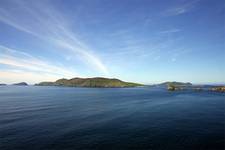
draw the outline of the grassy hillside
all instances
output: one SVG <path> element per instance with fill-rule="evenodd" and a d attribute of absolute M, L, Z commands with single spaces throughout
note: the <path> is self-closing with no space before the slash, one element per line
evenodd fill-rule
<path fill-rule="evenodd" d="M 157 85 L 164 86 L 192 86 L 192 84 L 188 82 L 187 83 L 181 82 L 177 82 L 173 81 L 175 82 L 165 82 Z"/>
<path fill-rule="evenodd" d="M 60 79 L 54 82 L 42 82 L 35 85 L 42 86 L 61 86 L 78 87 L 129 87 L 142 86 L 142 84 L 127 82 L 122 81 L 118 79 L 113 79 L 97 77 L 95 78 L 80 78 L 64 79 Z"/>

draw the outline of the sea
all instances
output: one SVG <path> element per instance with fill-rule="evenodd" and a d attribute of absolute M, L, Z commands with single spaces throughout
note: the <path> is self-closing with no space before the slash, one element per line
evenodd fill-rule
<path fill-rule="evenodd" d="M 0 86 L 0 150 L 225 150 L 225 93 L 206 91 L 200 91 L 186 90 L 169 92 L 165 88 L 157 87 L 115 88 L 85 88 L 34 86 Z"/>

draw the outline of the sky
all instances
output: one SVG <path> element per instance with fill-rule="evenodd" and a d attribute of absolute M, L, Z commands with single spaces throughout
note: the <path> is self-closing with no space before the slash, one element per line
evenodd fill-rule
<path fill-rule="evenodd" d="M 175 81 L 190 82 L 198 84 L 207 83 L 225 83 L 225 0 L 108 0 L 0 0 L 0 83 L 12 83 L 25 81 L 30 84 L 37 83 L 43 81 L 54 81 L 60 78 L 87 77 L 101 77 L 118 78 L 127 81 L 138 82 L 146 84 L 153 84 L 168 81 Z"/>

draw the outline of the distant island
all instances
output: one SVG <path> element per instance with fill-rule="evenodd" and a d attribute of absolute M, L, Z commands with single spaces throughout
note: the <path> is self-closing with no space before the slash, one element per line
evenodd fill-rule
<path fill-rule="evenodd" d="M 221 86 L 207 85 L 193 85 L 192 83 L 188 82 L 178 82 L 172 81 L 174 82 L 165 82 L 155 85 L 160 87 L 161 86 L 167 88 L 168 91 L 173 91 L 188 90 L 201 91 L 205 90 L 210 91 L 221 92 L 225 92 L 225 86 Z"/>
<path fill-rule="evenodd" d="M 170 91 L 183 90 L 185 88 L 190 87 L 193 85 L 189 82 L 178 82 L 174 81 L 172 82 L 164 82 L 156 85 L 156 86 L 168 88 L 166 89 Z"/>
<path fill-rule="evenodd" d="M 178 82 L 166 82 L 167 88 L 169 91 L 182 90 L 185 88 L 188 88 L 189 86 L 189 88 L 193 85 L 191 83 L 187 82 L 188 83 Z"/>
<path fill-rule="evenodd" d="M 186 86 L 192 86 L 192 83 L 188 82 L 178 82 L 175 81 L 171 82 L 164 82 L 157 85 L 160 86 L 171 86 L 169 85 L 174 86 L 181 86 L 179 87 Z"/>
<path fill-rule="evenodd" d="M 26 86 L 29 85 L 25 82 L 22 82 L 13 84 L 14 85 L 22 86 Z"/>
<path fill-rule="evenodd" d="M 115 78 L 110 78 L 97 77 L 93 78 L 80 78 L 64 79 L 60 79 L 54 82 L 42 82 L 34 85 L 39 86 L 58 86 L 75 87 L 101 87 L 105 88 L 122 87 L 132 87 L 143 86 L 143 84 L 128 82 L 123 81 Z"/>
<path fill-rule="evenodd" d="M 225 86 L 217 86 L 219 87 L 215 87 L 211 89 L 211 91 L 224 92 L 225 92 Z"/>
<path fill-rule="evenodd" d="M 36 86 L 54 86 L 73 87 L 83 87 L 110 88 L 114 88 L 133 87 L 143 86 L 147 86 L 149 85 L 139 84 L 140 83 L 127 82 L 114 78 L 95 77 L 93 78 L 83 78 L 75 77 L 77 78 L 67 79 L 63 78 L 55 81 L 56 82 L 41 82 L 33 85 Z M 163 88 L 169 91 L 176 91 L 191 90 L 200 92 L 201 91 L 205 91 L 220 92 L 224 93 L 225 91 L 225 86 L 223 85 L 193 85 L 192 83 L 188 82 L 183 82 L 170 81 L 161 83 L 158 84 L 150 85 L 150 87 L 156 87 Z M 27 86 L 29 85 L 25 82 L 22 82 L 18 83 L 12 84 L 10 85 L 23 86 Z M 5 86 L 8 84 L 0 83 L 0 86 Z"/>

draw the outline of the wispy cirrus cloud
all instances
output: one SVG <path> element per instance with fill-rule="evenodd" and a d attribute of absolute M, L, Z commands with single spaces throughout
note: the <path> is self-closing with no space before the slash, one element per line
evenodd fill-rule
<path fill-rule="evenodd" d="M 159 34 L 168 34 L 180 32 L 182 30 L 178 29 L 174 28 L 175 29 L 171 29 L 160 31 Z"/>
<path fill-rule="evenodd" d="M 168 51 L 168 55 L 170 55 L 170 58 L 171 62 L 174 62 L 180 59 L 181 58 L 183 58 L 187 55 L 193 51 L 189 49 L 180 48 L 176 48 L 178 49 L 173 49 L 175 50 Z"/>
<path fill-rule="evenodd" d="M 175 16 L 180 15 L 186 13 L 190 11 L 194 8 L 195 8 L 196 4 L 201 0 L 191 0 L 189 1 L 184 1 L 181 3 L 171 7 L 166 10 L 161 14 L 164 16 Z"/>
<path fill-rule="evenodd" d="M 27 33 L 46 41 L 50 44 L 57 46 L 61 52 L 65 53 L 65 50 L 69 52 L 74 54 L 74 57 L 78 57 L 82 61 L 91 68 L 100 72 L 101 73 L 106 74 L 108 73 L 108 69 L 100 59 L 88 45 L 81 41 L 77 35 L 71 30 L 70 25 L 70 21 L 58 11 L 53 7 L 53 3 L 50 3 L 50 1 L 34 1 L 14 0 L 10 0 L 6 2 L 9 7 L 0 7 L 0 21 L 13 27 L 19 30 Z"/>
<path fill-rule="evenodd" d="M 66 77 L 70 78 L 75 76 L 79 74 L 74 71 L 74 70 L 61 65 L 51 64 L 51 63 L 41 59 L 33 56 L 27 53 L 23 52 L 0 45 L 0 64 L 9 66 L 13 68 L 11 72 L 9 69 L 5 70 L 7 71 L 1 70 L 1 75 L 0 79 L 3 78 L 11 78 L 11 76 L 4 76 L 4 74 L 10 73 L 10 71 L 12 75 L 17 69 L 17 72 L 25 74 L 25 73 L 29 73 L 29 76 L 33 75 L 34 76 L 40 76 L 40 72 L 42 74 L 42 79 L 50 79 L 51 76 L 53 80 L 57 78 L 55 77 Z M 35 79 L 37 82 L 37 78 L 32 78 Z M 3 72 L 7 72 L 8 73 L 3 73 Z M 44 73 L 45 76 L 43 76 Z M 47 78 L 44 77 L 46 76 Z"/>

